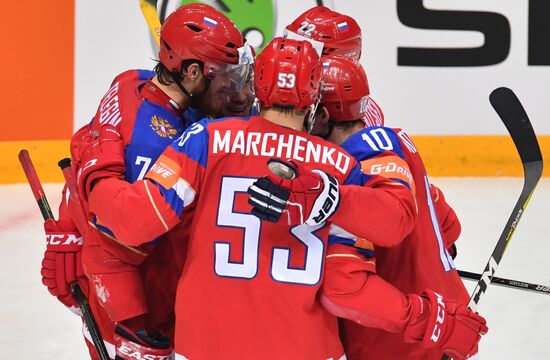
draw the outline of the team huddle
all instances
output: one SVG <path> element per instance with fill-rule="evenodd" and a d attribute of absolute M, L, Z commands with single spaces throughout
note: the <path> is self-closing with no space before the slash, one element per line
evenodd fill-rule
<path fill-rule="evenodd" d="M 72 168 L 78 183 L 77 195 L 65 190 L 58 221 L 45 222 L 46 237 L 81 240 L 48 242 L 42 265 L 42 278 L 50 293 L 78 313 L 69 285 L 76 281 L 86 294 L 110 359 L 441 359 L 444 354 L 456 359 L 477 358 L 479 340 L 488 330 L 485 319 L 467 308 L 469 297 L 453 264 L 461 224 L 439 189 L 431 184 L 415 144 L 402 129 L 385 127 L 383 112 L 370 95 L 368 79 L 359 61 L 362 43 L 361 30 L 353 18 L 320 6 L 308 10 L 287 26 L 283 37 L 273 38 L 257 56 L 229 18 L 206 4 L 180 6 L 166 20 L 161 28 L 159 60 L 154 70 L 129 70 L 115 77 L 91 122 L 76 132 L 71 141 Z M 82 329 L 92 359 L 101 359 L 86 326 Z"/>

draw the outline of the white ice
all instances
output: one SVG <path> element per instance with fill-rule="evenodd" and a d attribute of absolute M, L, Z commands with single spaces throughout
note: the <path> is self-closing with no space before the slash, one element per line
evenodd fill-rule
<path fill-rule="evenodd" d="M 45 246 L 40 214 L 27 184 L 0 186 L 0 359 L 86 359 L 86 350 L 82 339 L 79 319 L 67 310 L 50 295 L 40 281 L 40 264 Z M 457 264 L 458 268 L 475 272 L 482 271 L 509 216 L 521 189 L 522 183 L 520 178 L 439 178 L 431 180 L 443 189 L 450 204 L 454 206 L 462 221 L 463 231 L 459 240 Z M 479 310 L 488 320 L 490 332 L 481 342 L 481 359 L 549 359 L 550 307 L 550 296 L 495 286 L 491 286 L 482 301 Z M 550 285 L 550 267 L 548 263 L 550 244 L 548 229 L 550 218 L 550 179 L 544 179 L 539 184 L 495 276 L 536 283 Z M 46 184 L 45 189 L 53 208 L 59 203 L 60 184 Z M 474 282 L 466 282 L 469 289 L 473 289 Z"/>

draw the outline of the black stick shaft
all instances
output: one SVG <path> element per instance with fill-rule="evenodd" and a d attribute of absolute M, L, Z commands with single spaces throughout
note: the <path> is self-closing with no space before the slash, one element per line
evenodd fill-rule
<path fill-rule="evenodd" d="M 77 282 L 71 283 L 71 292 L 78 304 L 87 328 L 89 332 L 96 350 L 101 360 L 109 360 L 110 358 L 97 324 L 90 307 L 88 300 Z M 71 192 L 68 200 L 73 203 L 77 199 L 78 193 L 76 190 L 76 184 L 73 177 L 70 172 L 71 163 L 69 157 L 61 160 L 58 164 L 62 171 L 66 181 L 66 183 Z M 80 209 L 80 204 L 75 204 L 75 208 Z M 84 216 L 80 214 L 76 214 L 76 216 Z"/>
<path fill-rule="evenodd" d="M 491 280 L 491 284 L 502 286 L 519 290 L 531 291 L 537 293 L 541 294 L 550 295 L 550 286 L 536 284 L 515 280 L 497 277 L 493 277 Z M 463 278 L 468 280 L 477 281 L 481 280 L 481 274 L 460 270 L 458 270 L 459 275 Z"/>

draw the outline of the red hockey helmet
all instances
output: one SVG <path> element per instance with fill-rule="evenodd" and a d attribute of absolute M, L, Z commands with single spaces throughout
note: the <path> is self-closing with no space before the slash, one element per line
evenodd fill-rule
<path fill-rule="evenodd" d="M 367 77 L 363 68 L 359 62 L 348 57 L 338 56 L 331 56 L 322 59 L 323 71 L 323 92 L 321 102 L 327 109 L 331 118 L 338 122 L 352 121 L 362 119 L 367 126 L 383 125 L 383 116 L 381 111 L 377 104 L 369 97 L 370 91 Z M 377 118 L 382 120 L 377 122 Z"/>
<path fill-rule="evenodd" d="M 264 49 L 256 59 L 254 88 L 257 98 L 264 106 L 278 105 L 284 107 L 293 107 L 297 109 L 304 109 L 318 102 L 321 77 L 321 68 L 318 55 L 309 42 L 282 38 L 278 37 L 273 39 Z"/>
<path fill-rule="evenodd" d="M 362 42 L 361 29 L 355 20 L 351 16 L 344 15 L 323 6 L 318 6 L 308 10 L 302 14 L 286 27 L 287 31 L 324 43 L 322 56 L 335 55 L 339 55 L 348 56 L 357 60 L 360 58 Z"/>
<path fill-rule="evenodd" d="M 179 7 L 167 17 L 161 29 L 159 60 L 169 71 L 181 72 L 183 60 L 195 59 L 204 63 L 204 76 L 210 76 L 219 69 L 220 64 L 235 64 L 239 62 L 239 54 L 238 49 L 242 47 L 244 43 L 243 36 L 230 19 L 215 9 L 205 4 L 194 3 Z"/>

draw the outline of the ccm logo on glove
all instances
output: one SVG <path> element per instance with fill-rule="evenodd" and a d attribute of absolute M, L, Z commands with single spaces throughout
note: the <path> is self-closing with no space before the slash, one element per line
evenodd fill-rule
<path fill-rule="evenodd" d="M 444 321 L 445 317 L 445 304 L 443 301 L 443 297 L 437 293 L 435 291 L 434 293 L 437 298 L 437 315 L 435 325 L 431 336 L 431 340 L 435 343 L 437 343 L 439 339 L 441 333 L 441 329 L 440 325 L 442 325 Z"/>
<path fill-rule="evenodd" d="M 75 234 L 67 234 L 61 233 L 59 234 L 46 234 L 46 241 L 48 245 L 81 245 L 83 244 L 83 240 L 82 236 L 78 236 Z"/>

